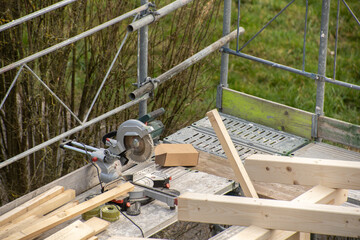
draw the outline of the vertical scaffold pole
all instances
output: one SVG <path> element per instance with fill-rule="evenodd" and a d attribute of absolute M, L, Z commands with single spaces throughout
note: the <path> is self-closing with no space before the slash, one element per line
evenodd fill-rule
<path fill-rule="evenodd" d="M 319 76 L 316 81 L 317 85 L 316 96 L 316 103 L 315 112 L 316 116 L 314 116 L 317 120 L 317 116 L 320 116 L 324 115 L 324 106 L 325 86 L 325 82 L 322 76 L 325 77 L 326 75 L 326 68 L 327 48 L 328 38 L 329 20 L 330 4 L 330 0 L 323 0 L 322 3 L 321 25 L 320 30 L 320 42 L 319 49 L 318 72 Z M 312 132 L 315 133 L 314 136 L 316 141 L 321 141 L 321 139 L 317 137 L 317 121 L 313 121 Z"/>
<path fill-rule="evenodd" d="M 326 67 L 327 49 L 328 35 L 329 23 L 330 1 L 331 0 L 323 0 L 322 3 L 321 27 L 320 32 L 319 58 L 318 63 L 318 72 L 319 76 L 325 76 L 326 74 Z M 321 77 L 317 80 L 316 105 L 315 113 L 318 115 L 324 115 L 324 99 L 325 87 L 325 83 Z"/>
<path fill-rule="evenodd" d="M 222 88 L 224 87 L 228 87 L 228 72 L 229 54 L 226 53 L 222 53 L 221 58 L 220 80 L 220 85 L 219 83 L 217 90 L 216 106 L 221 112 L 222 108 Z M 224 4 L 223 23 L 223 36 L 228 35 L 230 32 L 231 20 L 231 0 L 224 0 Z M 229 43 L 228 43 L 224 45 L 224 47 L 229 48 Z"/>
<path fill-rule="evenodd" d="M 145 81 L 148 76 L 148 27 L 147 25 L 139 29 L 138 34 L 138 87 Z M 144 100 L 139 103 L 139 117 L 141 117 L 147 114 L 147 100 Z M 141 0 L 141 5 L 147 4 L 149 0 Z"/>

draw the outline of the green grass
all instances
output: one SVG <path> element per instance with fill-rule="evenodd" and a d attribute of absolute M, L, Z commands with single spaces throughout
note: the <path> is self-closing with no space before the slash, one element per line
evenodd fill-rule
<path fill-rule="evenodd" d="M 316 99 L 316 83 L 311 79 L 234 56 L 230 56 L 229 71 L 229 84 L 230 88 L 308 111 L 314 112 Z M 305 1 L 296 1 L 252 42 L 242 50 L 242 52 L 302 70 L 302 54 L 304 27 Z M 342 3 L 341 4 L 336 79 L 342 81 L 360 85 L 360 28 Z M 330 84 L 326 84 L 324 110 L 324 115 L 360 125 L 360 91 L 350 89 Z M 245 0 L 241 2 L 241 26 L 245 28 L 245 33 L 240 39 L 240 47 L 246 42 L 265 24 L 289 2 L 281 0 L 258 0 L 254 1 Z M 306 59 L 305 70 L 317 74 L 321 7 L 321 1 L 310 1 L 309 6 L 306 48 Z M 337 3 L 334 0 L 331 4 L 327 65 L 327 77 L 333 77 L 333 68 Z M 358 18 L 360 15 L 360 2 L 356 0 L 347 1 Z M 236 28 L 237 8 L 236 1 L 233 1 L 232 12 L 232 29 Z M 219 66 L 216 74 L 212 73 L 211 77 L 215 83 L 219 81 Z M 231 45 L 232 50 L 236 48 L 235 40 Z M 216 58 L 216 63 L 220 65 L 220 58 Z"/>

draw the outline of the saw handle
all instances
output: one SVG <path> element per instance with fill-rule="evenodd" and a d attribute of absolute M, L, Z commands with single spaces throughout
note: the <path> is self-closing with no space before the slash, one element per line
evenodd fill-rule
<path fill-rule="evenodd" d="M 110 132 L 106 134 L 102 137 L 102 141 L 105 145 L 106 143 L 106 139 L 109 138 L 115 137 L 117 133 L 117 131 L 114 131 Z"/>
<path fill-rule="evenodd" d="M 155 110 L 152 112 L 148 113 L 145 115 L 139 118 L 138 120 L 144 123 L 153 121 L 154 120 L 158 117 L 165 113 L 165 109 L 164 108 L 160 108 L 156 110 Z"/>

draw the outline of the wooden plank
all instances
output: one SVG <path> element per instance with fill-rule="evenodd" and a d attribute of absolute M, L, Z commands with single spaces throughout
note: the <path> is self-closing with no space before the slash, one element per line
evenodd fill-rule
<path fill-rule="evenodd" d="M 46 240 L 83 240 L 87 239 L 92 236 L 96 234 L 93 228 L 79 220 L 78 220 L 57 232 L 46 238 Z"/>
<path fill-rule="evenodd" d="M 5 225 L 0 227 L 0 239 L 7 237 L 16 232 L 27 227 L 32 226 L 36 222 L 40 220 L 43 221 L 51 215 L 41 218 L 45 214 L 63 205 L 71 200 L 75 198 L 75 191 L 70 189 L 62 193 L 49 200 L 49 201 L 44 203 L 24 214 Z M 73 203 L 67 205 L 59 209 L 64 210 L 70 207 L 78 205 Z M 55 213 L 59 211 L 54 211 Z"/>
<path fill-rule="evenodd" d="M 78 204 L 78 201 L 74 201 L 63 206 L 42 217 L 38 215 L 31 215 L 26 218 L 25 218 L 20 221 L 12 222 L 0 227 L 0 239 L 7 237 L 16 232 L 20 229 L 24 229 L 34 224 L 39 221 L 44 221 L 48 218 L 59 213 L 60 212 L 64 211 Z M 18 220 L 18 217 L 17 219 L 14 220 Z"/>
<path fill-rule="evenodd" d="M 253 225 L 251 226 L 246 228 L 239 233 L 228 239 L 230 240 L 267 240 L 271 236 L 271 232 L 270 230 L 259 227 Z"/>
<path fill-rule="evenodd" d="M 322 204 L 339 205 L 343 204 L 347 199 L 347 189 L 335 189 L 329 188 L 319 185 L 312 188 L 312 189 L 292 201 L 300 203 L 302 202 Z M 271 230 L 271 236 L 268 240 L 283 240 L 288 239 L 296 235 L 296 232 L 276 230 Z M 311 234 L 306 233 L 301 233 L 299 237 L 301 239 L 309 239 Z"/>
<path fill-rule="evenodd" d="M 339 205 L 347 201 L 347 190 L 341 189 L 333 189 L 325 187 L 318 185 L 293 200 L 293 202 L 303 202 L 323 204 L 330 204 Z M 309 237 L 309 234 L 305 233 L 300 234 L 296 232 L 292 231 L 272 230 L 265 229 L 257 231 L 258 227 L 250 226 L 246 232 L 243 231 L 234 236 L 236 240 L 237 239 L 251 240 L 260 239 L 267 237 L 266 239 L 277 240 L 283 240 L 292 238 L 297 239 L 305 239 Z M 247 232 L 251 232 L 250 236 L 247 235 Z"/>
<path fill-rule="evenodd" d="M 236 149 L 217 110 L 215 109 L 208 112 L 207 115 L 212 126 L 219 140 L 226 155 L 235 174 L 237 180 L 240 184 L 245 196 L 250 197 L 259 198 L 254 187 L 244 167 Z"/>
<path fill-rule="evenodd" d="M 1 226 L 0 233 L 0 239 L 4 239 L 15 233 L 20 229 L 24 229 L 31 226 L 35 223 L 40 219 L 40 217 L 35 215 L 32 215 L 27 218 L 15 223 L 10 223 L 3 226 Z"/>
<path fill-rule="evenodd" d="M 42 194 L 34 198 L 15 208 L 0 216 L 0 225 L 3 225 L 9 222 L 23 214 L 24 214 L 29 211 L 43 203 L 63 192 L 64 192 L 64 188 L 60 186 L 56 186 Z"/>
<path fill-rule="evenodd" d="M 214 130 L 217 135 L 220 142 L 221 143 L 225 153 L 235 174 L 237 181 L 239 181 L 242 189 L 245 195 L 245 196 L 249 197 L 258 198 L 257 193 L 245 169 L 234 145 L 227 131 L 225 126 L 222 121 L 221 118 L 216 109 L 207 113 L 209 120 L 212 125 Z M 262 239 L 266 238 L 266 235 L 270 235 L 269 231 L 252 225 L 249 229 L 242 231 L 242 234 L 246 234 L 244 236 L 251 234 L 252 235 L 259 235 L 259 238 L 254 239 Z"/>
<path fill-rule="evenodd" d="M 110 222 L 104 220 L 97 217 L 94 217 L 84 222 L 94 230 L 94 235 L 96 235 L 105 230 L 110 224 Z"/>
<path fill-rule="evenodd" d="M 356 148 L 360 149 L 360 125 L 353 124 L 324 116 L 320 116 L 318 119 L 318 137 L 323 139 L 333 141 L 331 142 L 339 143 Z"/>
<path fill-rule="evenodd" d="M 222 111 L 227 114 L 270 127 L 310 139 L 311 139 L 312 113 L 274 102 L 250 95 L 227 88 L 223 88 L 222 105 Z"/>
<path fill-rule="evenodd" d="M 354 189 L 356 190 L 360 189 L 360 162 L 349 161 L 331 160 L 295 157 L 277 156 L 259 154 L 255 154 L 246 158 L 245 165 L 247 171 L 253 181 L 270 182 L 274 182 L 286 184 L 303 185 L 313 186 L 316 185 L 321 185 L 332 188 Z"/>
<path fill-rule="evenodd" d="M 62 193 L 58 195 L 46 202 L 38 206 L 24 214 L 13 220 L 12 223 L 18 222 L 32 215 L 42 216 L 65 204 L 74 199 L 75 197 L 75 191 L 71 189 L 67 189 L 69 190 L 66 190 Z"/>
<path fill-rule="evenodd" d="M 60 213 L 49 218 L 45 222 L 35 223 L 33 226 L 23 229 L 5 239 L 11 240 L 20 239 L 31 239 L 52 228 L 53 227 L 58 225 L 79 215 L 92 209 L 116 198 L 127 193 L 128 192 L 133 190 L 134 186 L 130 183 L 127 182 L 119 186 L 97 196 L 91 199 L 69 209 Z"/>
<path fill-rule="evenodd" d="M 50 217 L 55 215 L 66 210 L 75 206 L 79 204 L 79 202 L 77 201 L 73 201 L 69 203 L 68 203 L 57 209 L 56 209 L 53 211 L 49 213 L 44 216 L 46 219 L 46 217 Z"/>
<path fill-rule="evenodd" d="M 311 240 L 311 234 L 309 233 L 296 233 L 301 235 L 296 239 L 303 240 Z M 293 238 L 289 237 L 291 238 L 287 238 L 287 240 L 291 240 Z"/>
<path fill-rule="evenodd" d="M 87 239 L 89 240 L 98 240 L 98 237 L 97 236 L 93 236 L 89 238 Z"/>
<path fill-rule="evenodd" d="M 29 193 L 5 205 L 0 207 L 0 215 L 5 213 L 29 201 L 39 195 L 43 193 L 56 186 L 62 186 L 66 189 L 74 189 L 76 192 L 76 196 L 99 184 L 99 181 L 97 175 L 96 169 L 90 164 L 87 165 L 76 170 L 52 182 Z"/>
<path fill-rule="evenodd" d="M 274 229 L 279 229 L 289 231 L 295 231 L 310 232 L 329 235 L 336 235 L 354 237 L 360 237 L 360 209 L 358 208 L 306 203 L 292 202 L 276 200 L 260 199 L 241 197 L 223 196 L 207 194 L 189 193 L 185 193 L 178 198 L 178 219 L 182 221 L 202 222 L 220 224 L 245 226 L 254 225 L 265 228 Z"/>

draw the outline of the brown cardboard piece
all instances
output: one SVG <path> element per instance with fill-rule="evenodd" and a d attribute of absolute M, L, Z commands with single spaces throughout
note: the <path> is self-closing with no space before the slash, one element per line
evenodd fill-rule
<path fill-rule="evenodd" d="M 198 163 L 199 154 L 191 144 L 161 144 L 155 147 L 155 162 L 160 165 L 163 166 L 196 166 Z"/>

